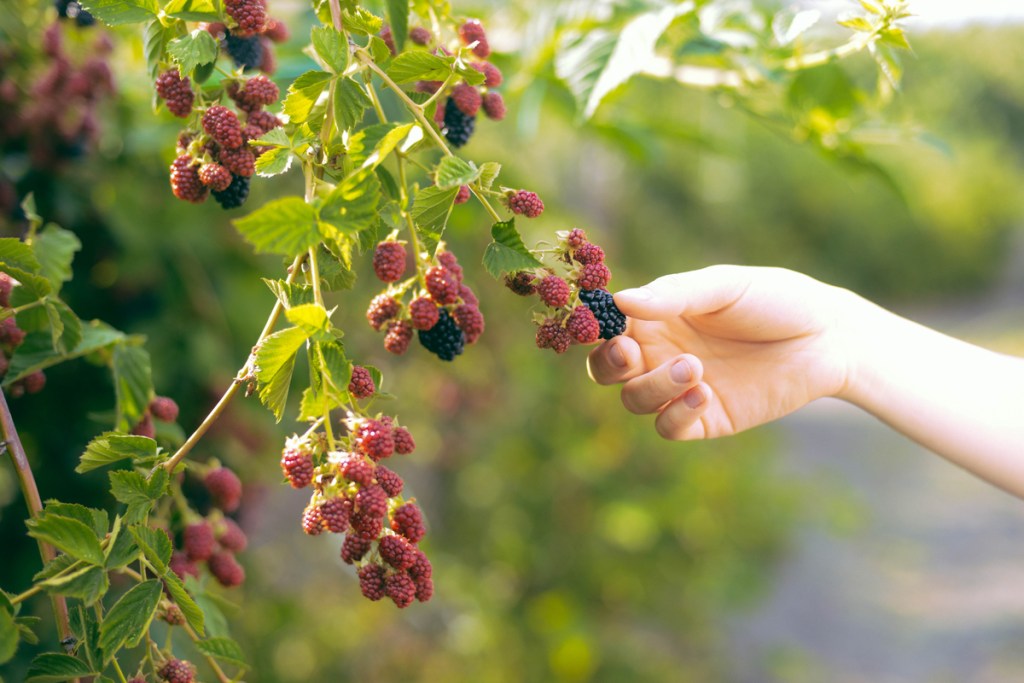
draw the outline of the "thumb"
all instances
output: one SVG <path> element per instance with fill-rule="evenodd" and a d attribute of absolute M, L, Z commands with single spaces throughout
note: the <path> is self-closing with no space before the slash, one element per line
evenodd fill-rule
<path fill-rule="evenodd" d="M 614 294 L 614 302 L 625 315 L 634 319 L 654 321 L 689 315 L 709 314 L 722 309 L 738 300 L 747 290 L 751 283 L 749 269 L 737 266 L 711 266 L 704 269 L 663 276 L 639 288 L 622 290 Z"/>

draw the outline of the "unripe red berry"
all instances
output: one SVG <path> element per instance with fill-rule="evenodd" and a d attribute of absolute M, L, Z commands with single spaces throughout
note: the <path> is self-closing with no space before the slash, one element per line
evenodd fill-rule
<path fill-rule="evenodd" d="M 177 69 L 173 69 L 158 75 L 155 85 L 158 96 L 165 101 L 168 109 L 174 116 L 181 118 L 187 118 L 191 113 L 194 100 L 194 95 L 189 78 L 181 78 Z"/>
<path fill-rule="evenodd" d="M 404 608 L 410 605 L 415 600 L 416 588 L 411 578 L 405 572 L 397 572 L 387 576 L 385 580 L 385 594 L 392 599 L 396 606 L 400 608 Z"/>
<path fill-rule="evenodd" d="M 384 323 L 397 316 L 400 310 L 400 303 L 388 294 L 380 294 L 372 300 L 366 314 L 367 319 L 373 329 L 379 331 Z"/>
<path fill-rule="evenodd" d="M 589 291 L 591 290 L 602 289 L 606 287 L 611 278 L 611 272 L 605 264 L 601 263 L 592 263 L 584 266 L 580 273 L 577 281 L 581 289 Z"/>
<path fill-rule="evenodd" d="M 10 303 L 10 295 L 13 289 L 14 283 L 11 277 L 5 273 L 0 273 L 0 307 L 9 307 Z"/>
<path fill-rule="evenodd" d="M 289 38 L 289 33 L 286 25 L 280 20 L 272 18 L 268 18 L 264 29 L 263 36 L 276 43 L 284 42 Z"/>
<path fill-rule="evenodd" d="M 400 242 L 390 241 L 379 242 L 376 247 L 373 259 L 373 267 L 378 279 L 384 282 L 397 282 L 402 276 L 406 269 L 406 249 Z"/>
<path fill-rule="evenodd" d="M 373 476 L 388 497 L 395 497 L 401 494 L 404 484 L 402 478 L 396 473 L 383 465 L 377 465 Z"/>
<path fill-rule="evenodd" d="M 325 523 L 321 513 L 319 505 L 310 503 L 304 511 L 302 518 L 302 527 L 305 534 L 313 536 L 318 535 L 325 529 Z"/>
<path fill-rule="evenodd" d="M 171 559 L 168 564 L 169 568 L 184 582 L 185 577 L 189 575 L 195 578 L 199 578 L 199 568 L 183 551 L 175 551 L 172 555 Z"/>
<path fill-rule="evenodd" d="M 465 335 L 465 340 L 467 344 L 473 344 L 480 336 L 484 330 L 484 318 L 478 307 L 467 304 L 461 304 L 455 308 L 452 314 L 457 326 L 462 330 Z"/>
<path fill-rule="evenodd" d="M 462 41 L 466 45 L 477 43 L 471 50 L 475 55 L 483 59 L 490 55 L 490 50 L 484 29 L 478 20 L 470 20 L 461 25 L 458 30 L 459 35 Z"/>
<path fill-rule="evenodd" d="M 241 130 L 241 126 L 235 113 L 223 105 L 213 105 L 207 109 L 202 118 L 202 125 L 205 132 L 211 136 L 213 140 L 227 149 L 236 149 L 242 146 L 244 142 Z"/>
<path fill-rule="evenodd" d="M 241 36 L 250 36 L 262 32 L 266 23 L 266 0 L 224 0 L 225 12 L 237 22 L 237 28 L 232 32 Z"/>
<path fill-rule="evenodd" d="M 403 536 L 413 543 L 419 542 L 425 534 L 425 530 L 421 510 L 413 503 L 406 503 L 396 509 L 392 517 L 391 528 L 397 533 Z"/>
<path fill-rule="evenodd" d="M 585 243 L 575 250 L 573 254 L 573 259 L 578 262 L 585 265 L 604 263 L 605 255 L 603 249 L 598 245 L 591 243 Z"/>
<path fill-rule="evenodd" d="M 208 163 L 201 166 L 198 171 L 200 181 L 206 186 L 215 191 L 221 192 L 227 189 L 231 182 L 232 178 L 232 174 L 227 168 L 220 164 L 216 163 Z"/>
<path fill-rule="evenodd" d="M 219 467 L 210 471 L 204 478 L 204 483 L 212 498 L 214 505 L 226 512 L 232 512 L 236 510 L 241 502 L 242 492 L 242 483 L 235 473 L 226 467 Z"/>
<path fill-rule="evenodd" d="M 218 528 L 217 540 L 221 547 L 231 552 L 236 553 L 243 552 L 247 546 L 248 540 L 246 534 L 237 523 L 232 518 L 224 517 Z"/>
<path fill-rule="evenodd" d="M 348 388 L 349 393 L 354 397 L 358 399 L 365 399 L 370 397 L 375 393 L 376 389 L 370 371 L 363 367 L 355 364 L 352 368 L 351 379 Z"/>
<path fill-rule="evenodd" d="M 36 394 L 42 391 L 46 383 L 46 376 L 42 370 L 38 370 L 25 376 L 21 381 L 27 394 Z"/>
<path fill-rule="evenodd" d="M 352 502 L 344 497 L 334 497 L 321 504 L 320 509 L 321 516 L 328 531 L 335 533 L 343 533 L 347 530 L 352 510 Z"/>
<path fill-rule="evenodd" d="M 374 540 L 378 538 L 383 531 L 384 525 L 383 518 L 359 512 L 355 512 L 351 518 L 351 524 L 354 531 L 361 537 L 365 539 Z"/>
<path fill-rule="evenodd" d="M 152 439 L 156 437 L 155 427 L 153 423 L 152 416 L 147 412 L 142 417 L 138 423 L 132 427 L 129 434 L 147 437 Z"/>
<path fill-rule="evenodd" d="M 405 427 L 395 427 L 392 432 L 395 445 L 395 452 L 404 455 L 411 454 L 415 449 L 415 443 L 411 434 Z"/>
<path fill-rule="evenodd" d="M 428 29 L 421 26 L 417 26 L 409 29 L 409 37 L 410 41 L 417 45 L 424 46 L 428 45 L 433 40 L 433 33 Z"/>
<path fill-rule="evenodd" d="M 381 30 L 379 35 L 389 50 L 392 56 L 397 55 L 397 49 L 392 31 L 390 25 L 384 25 Z"/>
<path fill-rule="evenodd" d="M 469 200 L 471 196 L 471 192 L 470 188 L 466 185 L 461 185 L 456 195 L 454 202 L 457 206 L 465 203 Z"/>
<path fill-rule="evenodd" d="M 174 196 L 182 200 L 194 203 L 201 203 L 207 198 L 208 188 L 202 184 L 198 174 L 198 163 L 190 155 L 185 154 L 177 157 L 170 166 L 170 182 Z"/>
<path fill-rule="evenodd" d="M 382 518 L 385 514 L 387 510 L 387 496 L 382 487 L 378 485 L 370 485 L 360 489 L 355 498 L 355 509 L 364 515 L 376 518 Z"/>
<path fill-rule="evenodd" d="M 416 599 L 420 602 L 426 602 L 430 600 L 434 592 L 434 587 L 432 579 L 429 577 L 422 577 L 414 580 L 416 589 L 415 594 Z"/>
<path fill-rule="evenodd" d="M 406 352 L 413 336 L 414 331 L 412 327 L 407 321 L 402 320 L 390 323 L 384 341 L 384 346 L 387 351 L 396 355 L 401 355 Z"/>
<path fill-rule="evenodd" d="M 245 573 L 244 569 L 237 561 L 233 553 L 222 551 L 213 555 L 208 561 L 208 566 L 212 574 L 223 587 L 232 587 L 237 586 L 243 583 L 245 579 Z"/>
<path fill-rule="evenodd" d="M 426 554 L 416 546 L 414 549 L 414 561 L 408 569 L 409 574 L 413 579 L 432 578 L 432 566 Z"/>
<path fill-rule="evenodd" d="M 162 665 L 157 674 L 157 676 L 168 683 L 193 683 L 195 671 L 193 666 L 189 662 L 172 658 Z"/>
<path fill-rule="evenodd" d="M 571 337 L 569 333 L 557 320 L 549 319 L 539 326 L 537 331 L 535 340 L 537 347 L 542 349 L 551 348 L 557 353 L 561 354 L 568 350 L 571 343 Z"/>
<path fill-rule="evenodd" d="M 419 297 L 410 303 L 409 307 L 411 326 L 418 330 L 429 330 L 439 321 L 439 311 L 437 306 L 434 301 L 426 297 Z"/>
<path fill-rule="evenodd" d="M 585 304 L 574 308 L 567 320 L 566 329 L 575 341 L 582 344 L 588 344 L 597 341 L 600 335 L 600 327 L 598 322 L 592 311 Z"/>
<path fill-rule="evenodd" d="M 460 83 L 453 88 L 450 97 L 450 101 L 454 103 L 466 116 L 473 117 L 477 114 L 482 104 L 482 98 L 477 88 L 467 83 Z"/>
<path fill-rule="evenodd" d="M 437 252 L 436 257 L 440 265 L 447 269 L 450 275 L 455 278 L 456 282 L 462 283 L 464 274 L 463 270 L 454 252 L 445 249 Z"/>
<path fill-rule="evenodd" d="M 190 560 L 195 561 L 207 560 L 212 556 L 216 548 L 215 532 L 206 520 L 187 525 L 183 532 L 183 549 Z"/>
<path fill-rule="evenodd" d="M 426 287 L 432 299 L 437 303 L 443 305 L 456 303 L 458 299 L 458 280 L 451 271 L 443 266 L 431 266 L 425 274 Z"/>
<path fill-rule="evenodd" d="M 278 86 L 266 76 L 261 73 L 247 80 L 232 98 L 244 111 L 254 112 L 265 106 L 273 104 L 279 99 L 280 93 Z"/>
<path fill-rule="evenodd" d="M 537 279 L 535 275 L 525 271 L 507 274 L 505 278 L 505 283 L 506 287 L 519 296 L 531 296 L 537 292 Z"/>
<path fill-rule="evenodd" d="M 163 610 L 161 615 L 161 619 L 170 625 L 175 626 L 179 626 L 185 623 L 186 621 L 184 614 L 178 605 L 169 602 Z"/>
<path fill-rule="evenodd" d="M 372 546 L 372 541 L 360 537 L 354 534 L 347 534 L 342 545 L 340 553 L 341 559 L 347 564 L 351 564 L 362 559 Z"/>
<path fill-rule="evenodd" d="M 568 284 L 559 276 L 553 274 L 545 277 L 541 280 L 537 288 L 538 293 L 543 302 L 548 306 L 555 308 L 559 308 L 563 307 L 568 303 L 570 295 L 570 289 Z"/>
<path fill-rule="evenodd" d="M 255 173 L 255 155 L 252 149 L 240 147 L 237 149 L 221 149 L 217 157 L 220 164 L 231 172 L 233 175 L 248 178 L 252 177 Z"/>
<path fill-rule="evenodd" d="M 260 110 L 247 113 L 246 124 L 259 128 L 264 134 L 282 125 L 280 119 L 272 113 Z"/>
<path fill-rule="evenodd" d="M 365 486 L 369 486 L 373 483 L 374 475 L 374 465 L 369 462 L 361 455 L 354 453 L 342 460 L 339 466 L 339 471 L 343 477 L 349 481 Z"/>
<path fill-rule="evenodd" d="M 312 481 L 314 473 L 314 465 L 312 452 L 305 445 L 290 439 L 282 453 L 281 463 L 282 471 L 292 487 L 298 489 L 309 486 Z"/>
<path fill-rule="evenodd" d="M 474 307 L 479 308 L 479 301 L 473 292 L 472 289 L 463 283 L 459 288 L 459 297 L 464 303 Z"/>
<path fill-rule="evenodd" d="M 374 564 L 368 564 L 358 570 L 357 574 L 359 579 L 360 587 L 362 594 L 369 599 L 373 601 L 379 601 L 385 596 L 385 570 L 382 565 Z"/>
<path fill-rule="evenodd" d="M 494 91 L 490 91 L 483 96 L 481 106 L 486 116 L 491 119 L 497 121 L 501 121 L 506 117 L 507 111 L 503 96 L 498 92 Z"/>
<path fill-rule="evenodd" d="M 529 218 L 534 218 L 540 215 L 544 209 L 544 205 L 542 201 L 536 193 L 524 190 L 519 190 L 509 195 L 507 199 L 510 210 L 515 214 L 523 215 Z"/>
<path fill-rule="evenodd" d="M 415 548 L 406 538 L 396 535 L 386 535 L 380 540 L 378 548 L 381 558 L 395 569 L 404 570 L 412 566 L 416 560 L 416 556 L 414 552 Z"/>
<path fill-rule="evenodd" d="M 471 67 L 484 74 L 485 80 L 483 85 L 489 88 L 499 87 L 503 81 L 503 76 L 501 71 L 494 65 L 486 61 L 484 62 L 477 62 L 471 63 Z"/>
<path fill-rule="evenodd" d="M 587 238 L 584 230 L 577 228 L 572 228 L 566 238 L 566 243 L 569 248 L 574 250 L 578 249 L 587 243 Z"/>
<path fill-rule="evenodd" d="M 375 419 L 363 419 L 355 428 L 353 433 L 354 443 L 360 452 L 376 461 L 389 457 L 394 451 L 394 443 L 390 427 Z"/>

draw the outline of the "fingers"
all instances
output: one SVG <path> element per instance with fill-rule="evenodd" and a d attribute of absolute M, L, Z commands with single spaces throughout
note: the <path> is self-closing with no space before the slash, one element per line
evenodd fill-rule
<path fill-rule="evenodd" d="M 642 374 L 645 368 L 640 347 L 635 340 L 629 337 L 620 335 L 594 348 L 589 354 L 587 363 L 588 373 L 593 380 L 599 384 L 606 385 L 624 382 Z"/>
<path fill-rule="evenodd" d="M 697 315 L 715 312 L 737 301 L 750 287 L 752 274 L 751 269 L 736 266 L 718 265 L 699 270 L 663 276 L 640 288 L 623 290 L 614 295 L 615 304 L 626 316 L 643 320 L 664 320 L 682 315 Z"/>
<path fill-rule="evenodd" d="M 712 390 L 706 383 L 700 382 L 664 407 L 655 420 L 655 428 L 663 438 L 671 440 L 688 440 L 709 438 L 716 435 L 709 433 L 706 421 L 702 419 L 712 400 Z"/>
<path fill-rule="evenodd" d="M 622 389 L 621 396 L 624 406 L 631 412 L 638 414 L 654 413 L 667 403 L 679 397 L 686 391 L 701 381 L 703 374 L 702 362 L 691 354 L 683 354 L 669 360 L 651 371 L 633 378 L 626 382 Z"/>

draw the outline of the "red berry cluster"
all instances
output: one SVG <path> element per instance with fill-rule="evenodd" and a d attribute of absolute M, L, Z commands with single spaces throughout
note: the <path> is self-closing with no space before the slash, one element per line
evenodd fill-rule
<path fill-rule="evenodd" d="M 26 334 L 18 325 L 14 316 L 10 315 L 0 322 L 0 378 L 7 374 L 10 364 L 10 360 L 18 346 L 24 341 Z M 19 397 L 27 393 L 32 394 L 39 393 L 45 387 L 46 377 L 42 370 L 37 370 L 13 382 L 6 390 L 11 397 Z M 5 273 L 0 273 L 0 308 L 10 308 L 10 297 L 15 283 L 10 276 Z"/>
<path fill-rule="evenodd" d="M 195 674 L 194 666 L 189 662 L 182 660 L 171 658 L 166 661 L 157 672 L 158 677 L 162 680 L 168 683 L 193 683 Z"/>
<path fill-rule="evenodd" d="M 42 71 L 29 73 L 30 84 L 25 80 L 24 65 L 37 63 L 17 41 L 13 43 L 0 41 L 0 163 L 6 154 L 24 155 L 32 169 L 51 172 L 69 161 L 85 156 L 94 147 L 99 131 L 97 110 L 115 90 L 112 73 L 107 61 L 113 45 L 105 34 L 101 34 L 90 44 L 72 45 L 73 51 L 65 49 L 63 33 L 66 28 L 58 21 L 45 27 L 42 38 L 43 58 L 38 62 L 42 67 Z"/>
<path fill-rule="evenodd" d="M 561 276 L 549 268 L 511 273 L 506 276 L 505 283 L 510 290 L 521 296 L 538 295 L 546 310 L 537 319 L 536 345 L 543 349 L 549 348 L 558 353 L 564 353 L 572 343 L 587 344 L 598 341 L 604 331 L 600 320 L 589 301 L 595 290 L 604 290 L 611 278 L 611 272 L 604 262 L 603 248 L 587 240 L 584 230 L 576 228 L 560 235 L 560 241 L 556 251 L 564 272 Z M 533 200 L 526 198 L 524 205 Z"/>
<path fill-rule="evenodd" d="M 175 401 L 168 397 L 156 396 L 151 401 L 139 422 L 134 425 L 130 431 L 132 435 L 144 436 L 155 439 L 156 433 L 154 420 L 171 424 L 177 420 L 179 409 Z"/>
<path fill-rule="evenodd" d="M 479 307 L 479 301 L 473 291 L 463 280 L 463 270 L 454 253 L 447 250 L 442 243 L 430 264 L 417 264 L 425 267 L 421 282 L 423 287 L 415 288 L 415 279 L 402 284 L 393 285 L 372 300 L 366 314 L 367 320 L 375 331 L 385 330 L 384 346 L 389 352 L 400 355 L 406 352 L 414 334 L 418 332 L 421 345 L 445 360 L 449 360 L 462 353 L 465 344 L 474 344 L 484 331 L 484 318 Z M 406 266 L 406 252 L 402 243 L 389 240 L 378 243 L 374 256 L 374 270 L 383 282 L 396 283 L 404 275 Z M 408 304 L 403 303 L 407 294 L 410 300 Z"/>
<path fill-rule="evenodd" d="M 289 36 L 288 29 L 282 21 L 267 16 L 266 0 L 225 0 L 225 11 L 231 20 L 228 24 L 217 22 L 202 25 L 213 37 L 219 40 L 222 48 L 236 66 L 246 71 L 257 70 L 267 74 L 273 74 L 276 69 L 276 58 L 273 44 L 285 42 Z"/>
<path fill-rule="evenodd" d="M 325 532 L 345 535 L 340 552 L 344 563 L 359 565 L 358 574 L 363 594 L 374 601 L 388 596 L 400 607 L 406 607 L 415 599 L 428 600 L 433 591 L 430 562 L 416 544 L 426 535 L 422 515 L 415 503 L 402 499 L 404 483 L 399 475 L 380 462 L 396 454 L 404 455 L 414 452 L 415 444 L 410 433 L 387 416 L 351 417 L 344 422 L 349 432 L 344 439 L 345 450 L 329 451 L 318 441 L 305 437 L 293 436 L 286 441 L 281 460 L 282 469 L 293 488 L 312 487 L 313 491 L 300 523 L 307 535 L 319 535 Z"/>

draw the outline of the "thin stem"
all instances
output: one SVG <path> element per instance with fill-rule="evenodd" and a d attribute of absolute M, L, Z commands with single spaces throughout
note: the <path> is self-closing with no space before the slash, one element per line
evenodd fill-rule
<path fill-rule="evenodd" d="M 43 590 L 43 586 L 41 584 L 37 584 L 22 593 L 10 598 L 10 602 L 15 605 L 29 598 Z"/>
<path fill-rule="evenodd" d="M 115 659 L 110 660 L 113 665 L 121 683 L 127 683 L 126 677 L 121 668 L 115 657 Z"/>
<path fill-rule="evenodd" d="M 38 299 L 31 302 L 18 307 L 12 308 L 10 313 L 13 315 L 44 305 L 46 300 L 44 299 Z"/>
<path fill-rule="evenodd" d="M 220 683 L 231 683 L 231 678 L 227 676 L 214 659 L 213 657 L 204 653 L 203 656 L 210 667 L 214 672 Z M 194 643 L 199 643 L 201 640 L 192 628 L 186 623 L 181 625 Z"/>
<path fill-rule="evenodd" d="M 168 461 L 163 465 L 170 473 L 183 458 L 184 459 L 222 414 L 252 368 L 255 360 L 255 353 L 251 353 L 245 363 L 239 371 L 222 397 L 203 421 Z M 284 307 L 283 303 L 278 298 L 255 344 L 256 347 L 272 332 Z M 291 264 L 286 281 L 289 285 L 294 281 L 301 269 L 301 265 L 305 258 L 305 254 L 299 254 Z"/>
<path fill-rule="evenodd" d="M 0 389 L 0 432 L 3 438 L 3 447 L 9 453 L 31 519 L 38 518 L 42 510 L 42 503 L 30 464 L 18 434 L 4 394 Z M 51 593 L 50 599 L 60 637 L 62 641 L 71 636 L 68 610 L 65 598 Z M 55 549 L 49 544 L 39 541 L 39 551 L 44 566 L 57 556 Z"/>
<path fill-rule="evenodd" d="M 484 208 L 490 215 L 496 223 L 502 221 L 502 219 L 478 187 L 474 186 L 470 186 L 470 189 L 474 195 L 480 202 Z"/>

